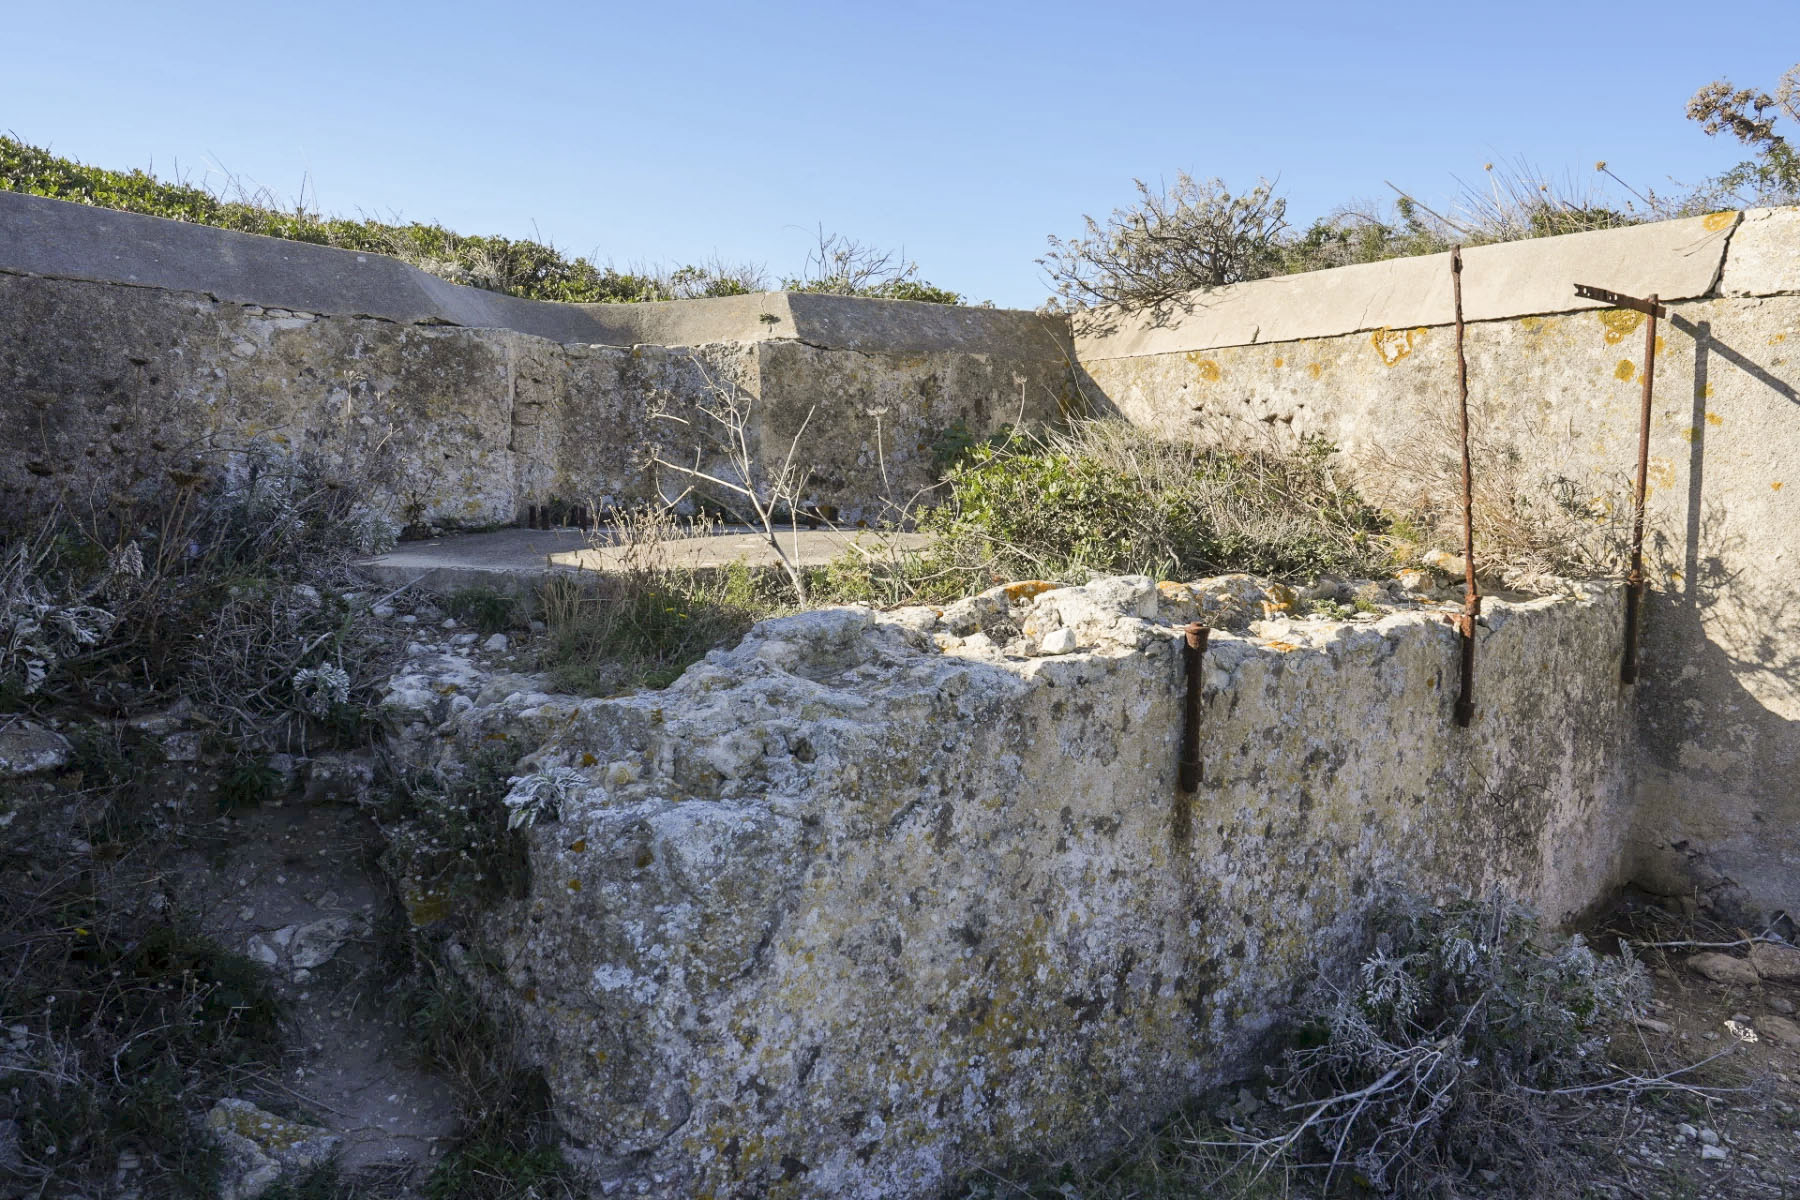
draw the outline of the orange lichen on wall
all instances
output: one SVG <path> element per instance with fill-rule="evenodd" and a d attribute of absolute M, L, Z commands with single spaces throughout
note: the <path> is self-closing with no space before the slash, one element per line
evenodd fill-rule
<path fill-rule="evenodd" d="M 1629 309 L 1613 309 L 1599 312 L 1597 316 L 1605 329 L 1604 340 L 1608 345 L 1617 344 L 1639 328 L 1645 319 L 1644 314 Z"/>
<path fill-rule="evenodd" d="M 1614 377 L 1622 381 L 1631 381 L 1636 375 L 1636 365 L 1628 359 L 1620 359 L 1614 371 Z"/>
<path fill-rule="evenodd" d="M 1709 231 L 1718 231 L 1728 226 L 1734 221 L 1738 214 L 1736 210 L 1724 210 L 1708 214 L 1702 219 L 1703 227 Z"/>
<path fill-rule="evenodd" d="M 1199 352 L 1189 352 L 1185 357 L 1196 367 L 1199 377 L 1203 380 L 1209 382 L 1217 382 L 1221 376 L 1221 370 L 1216 360 L 1205 357 Z"/>
<path fill-rule="evenodd" d="M 1424 327 L 1402 330 L 1395 330 L 1385 326 L 1372 332 L 1371 341 L 1384 365 L 1391 368 L 1413 352 L 1415 338 L 1424 336 L 1428 332 Z"/>
<path fill-rule="evenodd" d="M 1052 582 L 1040 580 L 1018 581 L 1003 588 L 1008 601 L 1012 603 L 1019 603 L 1055 589 L 1060 585 Z"/>

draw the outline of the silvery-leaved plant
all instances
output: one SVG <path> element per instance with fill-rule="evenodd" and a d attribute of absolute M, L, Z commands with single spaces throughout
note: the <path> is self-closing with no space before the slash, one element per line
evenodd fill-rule
<path fill-rule="evenodd" d="M 98 645 L 112 630 L 117 621 L 113 613 L 85 602 L 93 588 L 59 602 L 36 572 L 38 564 L 30 546 L 21 543 L 0 565 L 0 681 L 12 680 L 25 695 L 37 692 L 57 662 L 83 648 Z"/>
<path fill-rule="evenodd" d="M 320 718 L 328 716 L 334 706 L 348 702 L 351 683 L 348 673 L 332 664 L 322 664 L 316 667 L 303 668 L 295 673 L 292 680 L 292 686 L 300 707 L 310 715 Z"/>
<path fill-rule="evenodd" d="M 503 802 L 509 810 L 508 828 L 516 829 L 537 823 L 542 820 L 555 820 L 559 816 L 561 805 L 576 796 L 586 780 L 580 771 L 567 767 L 554 767 L 513 779 L 511 789 Z"/>

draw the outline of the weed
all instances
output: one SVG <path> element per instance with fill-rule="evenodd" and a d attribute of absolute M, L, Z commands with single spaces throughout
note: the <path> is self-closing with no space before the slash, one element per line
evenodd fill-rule
<path fill-rule="evenodd" d="M 23 862 L 0 863 L 0 960 L 9 963 L 8 987 L 0 993 L 0 1025 L 11 1031 L 0 1055 L 0 1117 L 17 1122 L 21 1175 L 37 1195 L 105 1194 L 121 1153 L 135 1154 L 157 1195 L 208 1197 L 216 1194 L 217 1150 L 199 1118 L 216 1098 L 241 1089 L 277 1064 L 277 1009 L 261 967 L 208 941 L 167 910 L 151 874 L 134 867 L 34 873 Z"/>
<path fill-rule="evenodd" d="M 507 807 L 509 758 L 497 754 L 479 757 L 460 777 L 424 773 L 394 780 L 379 819 L 388 843 L 386 853 L 391 877 L 405 879 L 421 894 L 443 897 L 447 905 L 462 902 L 485 903 L 524 896 L 529 885 L 529 862 L 523 834 L 511 822 L 512 810 Z"/>
<path fill-rule="evenodd" d="M 258 807 L 280 795 L 285 783 L 283 775 L 272 767 L 264 757 L 233 766 L 220 779 L 217 796 L 217 805 L 220 812 L 231 812 Z"/>
<path fill-rule="evenodd" d="M 637 687 L 665 687 L 708 651 L 737 641 L 756 620 L 786 605 L 772 572 L 754 570 L 740 563 L 720 570 L 686 570 L 667 565 L 666 546 L 685 534 L 667 511 L 623 515 L 614 535 L 622 556 L 617 568 L 593 575 L 548 577 L 540 587 L 539 598 L 548 631 L 542 662 L 560 689 L 588 695 L 609 695 Z"/>
<path fill-rule="evenodd" d="M 446 606 L 450 615 L 473 626 L 483 634 L 501 633 L 518 625 L 518 598 L 489 587 L 470 587 L 457 590 L 448 597 Z"/>

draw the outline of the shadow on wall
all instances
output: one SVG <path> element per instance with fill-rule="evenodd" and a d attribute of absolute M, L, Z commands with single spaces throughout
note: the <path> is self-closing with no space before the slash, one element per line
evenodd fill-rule
<path fill-rule="evenodd" d="M 1800 585 L 1782 587 L 1778 575 L 1800 568 L 1800 563 L 1771 562 L 1765 571 L 1745 522 L 1728 520 L 1725 498 L 1707 495 L 1707 402 L 1719 367 L 1741 371 L 1791 405 L 1796 427 L 1800 427 L 1800 392 L 1712 333 L 1712 323 L 1673 316 L 1672 325 L 1694 339 L 1687 491 L 1681 536 L 1653 533 L 1651 549 L 1659 577 L 1674 585 L 1649 596 L 1644 643 L 1645 672 L 1638 687 L 1640 763 L 1638 828 L 1640 881 L 1659 894 L 1688 896 L 1725 918 L 1754 924 L 1760 907 L 1800 911 L 1794 864 L 1782 852 L 1783 832 L 1800 826 L 1800 797 L 1778 783 L 1800 777 L 1800 720 L 1788 714 L 1800 713 L 1800 644 L 1783 633 L 1800 627 Z M 1710 802 L 1702 810 L 1689 801 L 1696 784 L 1710 790 Z M 1765 552 L 1779 560 L 1781 530 L 1770 530 Z M 1732 877 L 1709 861 L 1717 854 L 1732 860 Z"/>

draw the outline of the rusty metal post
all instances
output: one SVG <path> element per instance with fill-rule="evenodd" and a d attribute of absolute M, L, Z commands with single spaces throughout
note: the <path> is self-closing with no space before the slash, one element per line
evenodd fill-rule
<path fill-rule="evenodd" d="M 1637 653 L 1642 604 L 1646 588 L 1642 549 L 1646 516 L 1648 451 L 1651 423 L 1658 319 L 1667 314 L 1656 293 L 1641 299 L 1589 285 L 1575 284 L 1576 296 L 1643 313 L 1647 317 L 1641 392 L 1638 453 L 1633 500 L 1631 556 L 1625 596 L 1625 624 L 1620 676 L 1623 685 L 1637 682 Z"/>
<path fill-rule="evenodd" d="M 1623 684 L 1636 684 L 1638 632 L 1645 587 L 1642 553 L 1647 492 L 1648 449 L 1651 425 L 1657 325 L 1660 308 L 1657 293 L 1647 296 L 1645 347 L 1642 379 L 1638 454 L 1634 493 L 1631 556 L 1625 599 L 1625 626 L 1620 678 Z"/>
<path fill-rule="evenodd" d="M 1461 671 L 1458 697 L 1454 707 L 1454 719 L 1459 727 L 1469 727 L 1474 711 L 1473 692 L 1476 620 L 1481 610 L 1481 599 L 1476 581 L 1472 525 L 1472 470 L 1468 402 L 1468 389 L 1461 279 L 1463 265 L 1459 245 L 1451 250 L 1461 453 L 1463 551 L 1465 574 L 1465 600 L 1457 625 L 1461 638 Z"/>
<path fill-rule="evenodd" d="M 1179 787 L 1184 792 L 1191 793 L 1197 790 L 1201 781 L 1201 766 L 1199 738 L 1203 682 L 1203 659 L 1210 631 L 1208 627 L 1198 622 L 1186 625 L 1183 652 L 1184 673 L 1186 686 L 1181 756 L 1179 764 Z"/>

